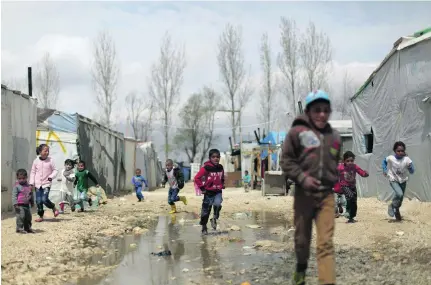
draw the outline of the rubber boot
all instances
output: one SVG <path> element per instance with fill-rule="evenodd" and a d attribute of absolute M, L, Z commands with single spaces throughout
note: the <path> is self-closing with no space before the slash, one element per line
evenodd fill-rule
<path fill-rule="evenodd" d="M 185 196 L 181 196 L 179 197 L 180 201 L 184 203 L 184 205 L 187 205 L 188 201 L 187 203 L 187 198 Z"/>
<path fill-rule="evenodd" d="M 176 205 L 171 205 L 171 211 L 168 213 L 173 214 L 177 212 L 176 209 Z"/>

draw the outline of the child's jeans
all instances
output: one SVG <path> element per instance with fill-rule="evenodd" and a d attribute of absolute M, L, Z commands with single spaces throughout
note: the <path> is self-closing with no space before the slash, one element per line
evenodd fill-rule
<path fill-rule="evenodd" d="M 180 190 L 177 188 L 170 188 L 168 194 L 168 204 L 172 206 L 176 204 L 174 203 L 180 200 L 178 194 Z"/>
<path fill-rule="evenodd" d="M 144 197 L 142 193 L 142 186 L 138 186 L 140 187 L 135 187 L 136 197 L 140 200 L 142 200 Z"/>
<path fill-rule="evenodd" d="M 83 192 L 77 191 L 77 199 L 76 199 L 74 204 L 77 205 L 75 204 L 79 205 L 81 210 L 84 210 L 84 201 L 88 201 L 89 200 L 87 195 L 87 191 L 81 191 Z"/>
<path fill-rule="evenodd" d="M 55 204 L 50 201 L 49 198 L 50 187 L 42 188 L 41 186 L 40 188 L 36 190 L 36 202 L 38 211 L 37 211 L 39 216 L 42 217 L 43 217 L 44 213 L 44 209 L 43 206 L 45 205 L 46 207 L 50 209 L 54 209 L 55 208 Z"/>
<path fill-rule="evenodd" d="M 347 203 L 346 208 L 346 212 L 347 212 L 349 216 L 347 216 L 351 219 L 355 218 L 357 213 L 357 190 L 355 186 L 343 186 L 342 188 L 346 198 Z"/>
<path fill-rule="evenodd" d="M 391 187 L 394 192 L 395 195 L 392 201 L 392 207 L 396 209 L 400 208 L 402 204 L 406 187 L 407 182 L 402 183 L 394 182 L 391 181 L 390 184 Z"/>
<path fill-rule="evenodd" d="M 30 205 L 19 205 L 15 207 L 16 219 L 16 231 L 24 229 L 26 231 L 30 230 L 32 225 L 32 217 L 30 207 Z"/>
<path fill-rule="evenodd" d="M 205 226 L 208 222 L 209 217 L 211 212 L 211 208 L 215 209 L 214 210 L 213 216 L 216 221 L 219 217 L 222 206 L 223 199 L 222 196 L 222 192 L 215 193 L 210 191 L 207 191 L 204 195 L 201 212 L 201 219 L 200 224 Z"/>

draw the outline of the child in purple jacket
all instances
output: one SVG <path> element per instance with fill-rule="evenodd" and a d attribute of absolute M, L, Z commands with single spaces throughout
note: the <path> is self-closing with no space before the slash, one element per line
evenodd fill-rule
<path fill-rule="evenodd" d="M 23 169 L 19 169 L 16 174 L 17 180 L 12 192 L 12 203 L 14 207 L 16 214 L 16 232 L 25 234 L 26 233 L 35 233 L 31 228 L 32 224 L 32 217 L 30 208 L 34 206 L 34 199 L 33 195 L 32 188 L 27 181 L 27 171 Z"/>

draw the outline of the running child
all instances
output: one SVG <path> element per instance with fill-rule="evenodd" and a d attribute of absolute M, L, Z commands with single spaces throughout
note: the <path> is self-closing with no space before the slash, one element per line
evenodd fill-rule
<path fill-rule="evenodd" d="M 209 152 L 209 159 L 194 177 L 194 181 L 201 190 L 204 195 L 202 204 L 200 225 L 202 226 L 202 234 L 208 234 L 207 226 L 208 220 L 211 212 L 211 208 L 213 208 L 213 217 L 210 221 L 213 229 L 216 230 L 217 226 L 217 221 L 219 218 L 223 200 L 222 195 L 222 190 L 225 189 L 224 171 L 223 166 L 219 164 L 220 158 L 220 151 L 217 149 L 211 149 Z M 205 181 L 203 183 L 202 177 Z"/>
<path fill-rule="evenodd" d="M 400 208 L 402 204 L 406 188 L 407 182 L 409 178 L 409 173 L 413 174 L 415 170 L 412 160 L 407 156 L 406 152 L 406 148 L 405 144 L 401 141 L 396 141 L 393 147 L 394 155 L 390 155 L 383 160 L 382 165 L 383 172 L 384 176 L 388 178 L 391 187 L 395 195 L 391 203 L 388 207 L 388 215 L 391 217 L 395 217 L 397 221 L 401 221 L 402 217 L 400 212 Z"/>
<path fill-rule="evenodd" d="M 250 187 L 251 187 L 251 176 L 250 176 L 248 171 L 246 169 L 243 179 L 244 188 L 245 192 L 248 192 Z"/>
<path fill-rule="evenodd" d="M 297 263 L 296 270 L 293 277 L 293 284 L 304 285 L 310 250 L 313 220 L 315 221 L 317 232 L 317 246 L 316 253 L 317 259 L 319 284 L 325 285 L 334 284 L 336 280 L 333 238 L 335 222 L 333 187 L 338 180 L 337 165 L 340 158 L 341 137 L 337 131 L 332 128 L 328 122 L 331 112 L 331 105 L 329 97 L 325 92 L 318 90 L 308 94 L 305 100 L 305 114 L 298 116 L 293 122 L 292 126 L 283 143 L 281 166 L 286 175 L 295 182 L 294 204 L 295 248 Z"/>
<path fill-rule="evenodd" d="M 42 222 L 44 215 L 44 206 L 52 210 L 54 214 L 54 218 L 58 216 L 59 212 L 55 206 L 55 204 L 49 200 L 49 194 L 53 179 L 57 176 L 58 172 L 53 160 L 49 155 L 49 146 L 45 144 L 41 144 L 37 149 L 38 157 L 34 161 L 32 165 L 29 182 L 30 186 L 34 186 L 36 189 L 36 201 L 38 212 L 39 217 L 34 221 L 38 222 Z"/>
<path fill-rule="evenodd" d="M 170 188 L 168 194 L 168 203 L 171 207 L 171 211 L 168 213 L 173 214 L 177 212 L 175 202 L 182 201 L 187 206 L 187 200 L 185 196 L 178 196 L 179 192 L 184 186 L 184 176 L 180 168 L 176 167 L 171 159 L 166 159 L 166 168 L 164 176 L 162 183 L 162 187 L 165 187 L 165 183 L 169 183 Z"/>
<path fill-rule="evenodd" d="M 32 225 L 32 216 L 30 208 L 34 206 L 34 200 L 32 188 L 27 181 L 27 171 L 23 169 L 19 169 L 16 173 L 17 180 L 15 185 L 12 191 L 12 203 L 14 207 L 16 215 L 16 232 L 25 234 L 26 233 L 33 233 L 35 232 L 31 229 Z"/>
<path fill-rule="evenodd" d="M 86 169 L 86 165 L 84 161 L 80 160 L 77 167 L 77 171 L 75 171 L 75 175 L 76 179 L 75 178 L 74 184 L 76 187 L 78 197 L 77 198 L 74 203 L 74 205 L 79 204 L 80 208 L 80 212 L 84 212 L 84 201 L 87 201 L 90 207 L 92 206 L 92 202 L 91 198 L 88 198 L 87 194 L 89 186 L 88 185 L 88 179 L 92 180 L 96 187 L 99 187 L 99 184 L 96 178 Z"/>
<path fill-rule="evenodd" d="M 339 186 L 341 189 L 341 193 L 345 195 L 346 201 L 346 216 L 348 219 L 347 223 L 352 223 L 356 222 L 355 218 L 357 213 L 357 199 L 356 178 L 356 174 L 358 174 L 362 177 L 368 177 L 369 175 L 366 171 L 362 170 L 359 166 L 354 163 L 355 155 L 350 151 L 346 151 L 343 156 L 343 163 L 339 164 L 337 169 L 339 174 Z"/>
<path fill-rule="evenodd" d="M 63 214 L 64 212 L 64 207 L 66 203 L 71 207 L 71 211 L 74 212 L 75 210 L 75 206 L 73 196 L 74 192 L 75 172 L 74 168 L 75 162 L 70 159 L 66 159 L 64 164 L 64 168 L 61 173 L 61 178 L 57 179 L 62 182 L 61 183 L 60 191 L 61 195 L 61 202 L 59 203 L 60 209 L 60 213 Z"/>
<path fill-rule="evenodd" d="M 138 202 L 141 202 L 144 198 L 143 194 L 142 193 L 142 186 L 145 185 L 145 187 L 148 187 L 148 184 L 144 177 L 141 174 L 141 169 L 137 168 L 135 171 L 135 177 L 134 175 L 132 179 L 132 183 L 134 186 L 136 195 L 138 199 Z"/>

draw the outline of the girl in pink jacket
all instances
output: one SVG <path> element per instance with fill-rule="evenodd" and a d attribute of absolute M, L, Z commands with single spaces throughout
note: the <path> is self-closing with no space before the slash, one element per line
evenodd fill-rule
<path fill-rule="evenodd" d="M 54 203 L 49 200 L 49 194 L 52 181 L 57 175 L 58 171 L 55 165 L 53 159 L 49 155 L 49 146 L 45 144 L 42 144 L 37 148 L 38 156 L 34 161 L 32 165 L 29 184 L 35 187 L 36 191 L 36 201 L 38 212 L 39 218 L 34 221 L 38 222 L 42 222 L 44 214 L 44 205 L 53 211 L 55 217 L 59 216 L 59 212 L 56 208 Z"/>

